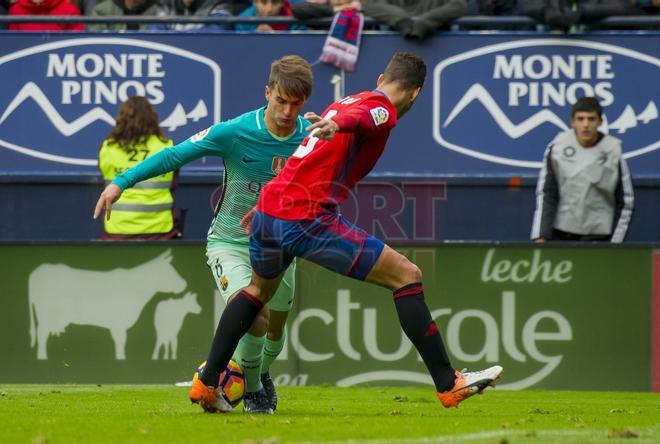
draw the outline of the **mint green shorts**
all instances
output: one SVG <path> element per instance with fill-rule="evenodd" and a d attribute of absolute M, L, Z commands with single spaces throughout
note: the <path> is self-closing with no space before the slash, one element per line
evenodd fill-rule
<path fill-rule="evenodd" d="M 250 283 L 252 272 L 249 254 L 249 246 L 243 247 L 231 246 L 216 246 L 207 250 L 207 263 L 211 270 L 216 286 L 226 304 L 230 296 Z M 277 311 L 288 312 L 292 307 L 295 288 L 295 260 L 287 269 L 276 293 L 267 304 L 270 309 Z"/>

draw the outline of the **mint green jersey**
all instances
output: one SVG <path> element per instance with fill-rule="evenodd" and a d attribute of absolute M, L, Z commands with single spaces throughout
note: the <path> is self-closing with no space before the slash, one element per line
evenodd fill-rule
<path fill-rule="evenodd" d="M 255 206 L 263 186 L 279 173 L 288 158 L 300 144 L 306 135 L 305 128 L 310 124 L 301 117 L 297 118 L 296 127 L 292 134 L 284 138 L 277 137 L 268 131 L 264 119 L 265 107 L 246 113 L 233 119 L 219 123 L 194 135 L 184 142 L 162 151 L 116 177 L 113 182 L 123 190 L 149 178 L 174 170 L 191 161 L 206 156 L 222 157 L 224 164 L 224 188 L 208 233 L 208 248 L 221 244 L 231 243 L 243 246 L 248 246 L 248 237 L 239 223 L 247 212 Z"/>

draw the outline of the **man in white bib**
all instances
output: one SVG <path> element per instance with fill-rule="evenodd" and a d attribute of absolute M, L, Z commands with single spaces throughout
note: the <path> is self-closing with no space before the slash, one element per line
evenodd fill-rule
<path fill-rule="evenodd" d="M 602 107 L 594 97 L 581 97 L 572 107 L 571 119 L 572 129 L 558 134 L 548 146 L 544 155 L 543 166 L 540 170 L 536 193 L 536 206 L 530 239 L 539 242 L 550 240 L 581 241 L 610 241 L 617 244 L 624 240 L 632 216 L 634 197 L 630 171 L 622 155 L 621 140 L 597 131 L 602 122 Z"/>

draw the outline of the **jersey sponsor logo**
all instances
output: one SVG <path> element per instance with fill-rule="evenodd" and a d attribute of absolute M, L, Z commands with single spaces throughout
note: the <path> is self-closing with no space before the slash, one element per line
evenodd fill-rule
<path fill-rule="evenodd" d="M 568 146 L 563 149 L 563 155 L 568 158 L 570 158 L 574 156 L 576 152 L 576 150 L 575 148 L 571 146 Z"/>
<path fill-rule="evenodd" d="M 190 142 L 194 143 L 198 142 L 204 139 L 211 129 L 209 128 L 202 130 L 190 137 Z"/>
<path fill-rule="evenodd" d="M 286 158 L 284 157 L 276 156 L 278 157 L 273 157 L 271 167 L 272 172 L 276 175 L 277 175 L 281 172 L 284 167 L 286 163 Z"/>
<path fill-rule="evenodd" d="M 5 156 L 10 156 L 13 165 L 51 170 L 78 170 L 82 169 L 96 170 L 97 151 L 89 148 L 100 145 L 99 138 L 109 133 L 120 104 L 130 96 L 137 95 L 146 97 L 156 109 L 161 119 L 160 124 L 173 140 L 182 140 L 220 120 L 220 67 L 215 61 L 193 52 L 169 45 L 138 39 L 90 36 L 70 39 L 55 38 L 48 43 L 35 45 L 0 55 L 0 76 L 3 80 L 3 86 L 0 90 L 0 164 L 5 163 Z M 39 131 L 17 131 L 16 128 L 32 128 L 38 122 Z M 181 89 L 182 83 L 191 87 Z M 18 152 L 21 160 L 15 160 Z"/>
<path fill-rule="evenodd" d="M 383 107 L 377 107 L 369 110 L 375 125 L 378 126 L 383 124 L 387 122 L 389 118 L 389 113 L 387 109 Z"/>
<path fill-rule="evenodd" d="M 443 147 L 484 161 L 519 167 L 540 168 L 543 155 L 543 146 L 559 132 L 569 129 L 570 107 L 580 96 L 595 96 L 604 107 L 602 132 L 622 139 L 625 158 L 647 155 L 660 148 L 660 140 L 657 135 L 660 89 L 637 87 L 653 84 L 660 66 L 660 59 L 625 47 L 585 40 L 570 40 L 549 38 L 511 41 L 477 48 L 442 60 L 434 69 L 433 135 L 436 142 Z M 480 74 L 466 77 L 465 72 Z"/>

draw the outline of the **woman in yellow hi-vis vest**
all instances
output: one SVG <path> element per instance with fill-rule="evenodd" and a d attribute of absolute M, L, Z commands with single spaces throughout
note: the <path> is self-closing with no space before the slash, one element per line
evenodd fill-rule
<path fill-rule="evenodd" d="M 113 217 L 109 220 L 104 219 L 103 231 L 101 237 L 105 239 L 169 239 L 182 237 L 173 211 L 173 192 L 176 172 L 170 172 L 136 184 L 133 188 L 124 192 L 113 208 Z M 173 144 L 160 127 L 158 115 L 146 98 L 137 96 L 128 98 L 120 107 L 116 119 L 116 124 L 101 146 L 99 154 L 99 166 L 106 184 L 110 183 L 117 175 L 158 152 L 169 147 Z"/>

